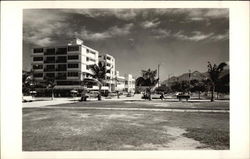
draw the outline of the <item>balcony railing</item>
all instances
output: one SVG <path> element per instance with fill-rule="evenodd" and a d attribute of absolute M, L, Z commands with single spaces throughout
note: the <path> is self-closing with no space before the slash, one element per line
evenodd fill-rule
<path fill-rule="evenodd" d="M 63 80 L 68 78 L 65 76 L 56 76 L 56 79 Z"/>
<path fill-rule="evenodd" d="M 44 79 L 54 79 L 56 77 L 54 76 L 44 76 Z"/>
<path fill-rule="evenodd" d="M 53 68 L 44 68 L 44 72 L 46 72 L 55 71 L 57 69 Z"/>
<path fill-rule="evenodd" d="M 57 68 L 56 71 L 67 71 L 67 68 Z"/>
<path fill-rule="evenodd" d="M 44 52 L 44 55 L 55 55 L 55 52 Z"/>
<path fill-rule="evenodd" d="M 63 55 L 67 54 L 67 51 L 57 51 L 56 54 L 59 55 Z"/>
<path fill-rule="evenodd" d="M 60 60 L 56 60 L 56 63 L 67 63 L 67 59 L 58 59 Z"/>
<path fill-rule="evenodd" d="M 55 60 L 45 60 L 44 63 L 55 63 Z"/>

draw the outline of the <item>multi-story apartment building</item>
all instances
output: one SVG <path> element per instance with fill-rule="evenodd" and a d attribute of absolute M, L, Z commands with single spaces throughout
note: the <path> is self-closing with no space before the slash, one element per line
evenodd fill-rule
<path fill-rule="evenodd" d="M 107 82 L 107 86 L 108 86 L 110 91 L 115 91 L 115 82 L 116 84 L 115 79 L 116 75 L 115 74 L 115 58 L 112 56 L 108 54 L 103 54 L 105 55 L 99 55 L 99 61 L 103 61 L 105 65 L 107 71 L 105 79 Z"/>
<path fill-rule="evenodd" d="M 98 64 L 99 58 L 98 60 L 99 52 L 91 48 L 84 45 L 82 40 L 76 38 L 67 45 L 63 46 L 52 47 L 36 48 L 32 49 L 32 67 L 34 71 L 34 79 L 38 81 L 42 82 L 49 78 L 54 79 L 56 84 L 56 88 L 61 89 L 70 89 L 79 88 L 82 80 L 86 78 L 91 78 L 92 71 L 89 69 L 89 65 Z"/>
<path fill-rule="evenodd" d="M 83 89 L 83 86 L 81 84 L 83 80 L 90 79 L 92 78 L 91 74 L 93 74 L 89 66 L 94 64 L 98 64 L 99 61 L 103 61 L 107 70 L 106 76 L 105 77 L 106 85 L 102 86 L 102 90 L 105 90 L 113 92 L 118 90 L 121 91 L 134 92 L 134 80 L 131 74 L 128 74 L 124 76 L 119 76 L 119 71 L 116 71 L 115 62 L 115 58 L 108 54 L 103 55 L 99 55 L 99 52 L 83 44 L 83 41 L 77 38 L 66 45 L 62 46 L 44 47 L 36 48 L 32 49 L 32 68 L 34 72 L 34 79 L 39 82 L 43 83 L 49 79 L 53 79 L 56 86 L 54 87 L 56 94 L 66 95 L 66 96 L 70 95 L 70 90 L 75 89 Z M 93 90 L 98 90 L 98 85 L 87 85 L 88 88 Z"/>

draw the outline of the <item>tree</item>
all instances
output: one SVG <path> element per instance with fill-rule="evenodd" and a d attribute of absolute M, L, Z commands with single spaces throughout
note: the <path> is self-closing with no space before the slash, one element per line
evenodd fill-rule
<path fill-rule="evenodd" d="M 199 96 L 199 100 L 200 98 L 200 93 L 205 91 L 206 90 L 206 86 L 204 82 L 203 81 L 199 81 L 195 79 L 190 81 L 191 86 L 191 90 L 190 88 L 191 92 L 198 92 Z"/>
<path fill-rule="evenodd" d="M 33 76 L 33 71 L 31 68 L 31 71 L 23 71 L 22 76 L 22 90 L 23 94 L 28 95 L 30 94 L 30 92 L 34 87 L 36 83 Z"/>
<path fill-rule="evenodd" d="M 218 81 L 215 87 L 215 91 L 217 92 L 217 100 L 219 96 L 219 93 L 229 93 L 229 88 L 230 90 L 229 83 L 229 74 L 226 75 L 218 79 Z"/>
<path fill-rule="evenodd" d="M 172 83 L 170 87 L 171 87 L 171 90 L 175 92 L 179 92 L 186 93 L 190 91 L 190 86 L 189 81 L 183 80 L 185 81 L 176 81 Z"/>
<path fill-rule="evenodd" d="M 215 101 L 214 100 L 214 94 L 215 88 L 218 83 L 219 79 L 219 77 L 225 66 L 227 66 L 227 64 L 223 62 L 224 63 L 221 63 L 217 66 L 216 64 L 212 65 L 209 61 L 208 63 L 208 71 L 210 80 L 211 92 L 211 102 Z"/>
<path fill-rule="evenodd" d="M 45 80 L 46 88 L 50 90 L 51 90 L 51 98 L 53 101 L 54 97 L 54 88 L 56 85 L 55 79 L 52 77 L 47 77 L 46 75 Z"/>
<path fill-rule="evenodd" d="M 149 69 L 147 70 L 142 70 L 142 76 L 138 78 L 137 77 L 136 84 L 138 86 L 145 86 L 147 87 L 146 92 L 148 95 L 149 100 L 151 100 L 151 94 L 154 90 L 156 88 L 156 84 L 157 84 L 159 79 L 156 79 L 157 71 L 158 70 L 153 70 Z"/>
<path fill-rule="evenodd" d="M 97 64 L 99 65 L 93 64 L 95 65 L 90 65 L 89 68 L 91 69 L 93 74 L 90 75 L 95 79 L 96 79 L 97 85 L 98 83 L 99 90 L 99 94 L 100 94 L 98 98 L 98 100 L 101 100 L 101 87 L 106 83 L 105 78 L 106 80 L 106 75 L 107 71 L 111 70 L 113 68 L 107 69 L 106 70 L 105 62 L 101 61 Z"/>

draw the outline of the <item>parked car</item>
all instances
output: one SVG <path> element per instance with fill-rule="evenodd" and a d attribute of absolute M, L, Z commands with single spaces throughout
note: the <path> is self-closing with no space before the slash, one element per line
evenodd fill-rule
<path fill-rule="evenodd" d="M 133 92 L 129 92 L 127 95 L 127 97 L 133 97 L 134 95 L 134 93 Z"/>
<path fill-rule="evenodd" d="M 165 94 L 161 93 L 152 93 L 151 96 L 152 99 L 164 99 L 165 98 Z M 144 93 L 142 97 L 142 99 L 149 99 L 149 95 L 150 94 Z"/>
<path fill-rule="evenodd" d="M 81 95 L 81 101 L 85 101 L 89 98 L 97 98 L 97 99 L 101 98 L 101 96 L 99 92 L 100 91 L 83 91 Z"/>

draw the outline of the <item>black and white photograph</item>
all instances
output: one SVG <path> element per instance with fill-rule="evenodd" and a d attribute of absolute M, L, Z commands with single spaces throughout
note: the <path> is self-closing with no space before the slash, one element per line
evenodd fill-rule
<path fill-rule="evenodd" d="M 134 9 L 130 8 L 126 9 L 113 8 L 107 9 L 81 9 L 23 9 L 23 44 L 22 97 L 23 106 L 22 125 L 22 151 L 74 151 L 141 150 L 230 150 L 229 113 L 230 89 L 229 32 L 229 9 L 207 8 L 198 8 Z"/>
<path fill-rule="evenodd" d="M 143 159 L 201 159 L 230 159 L 249 158 L 249 80 L 249 31 L 250 27 L 249 8 L 250 2 L 198 1 L 170 1 L 114 1 L 25 1 L 11 2 L 3 1 L 1 5 L 1 69 L 0 73 L 1 133 L 1 158 L 8 159 L 122 159 L 130 158 Z"/>

